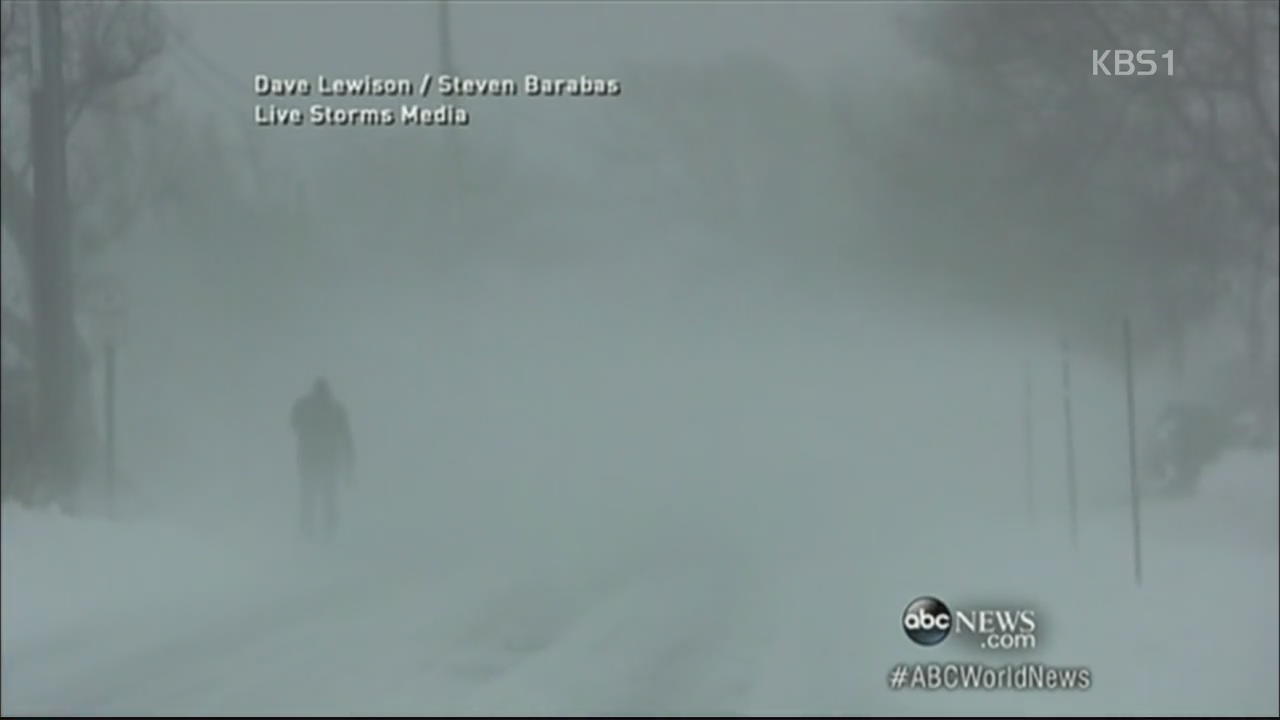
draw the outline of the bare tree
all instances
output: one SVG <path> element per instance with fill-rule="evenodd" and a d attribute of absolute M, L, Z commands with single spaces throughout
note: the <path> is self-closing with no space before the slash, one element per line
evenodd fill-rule
<path fill-rule="evenodd" d="M 1225 299 L 1231 278 L 1248 285 L 1240 315 L 1254 367 L 1263 365 L 1267 333 L 1266 299 L 1276 279 L 1277 159 L 1277 2 L 1221 2 L 1001 3 L 931 6 L 907 18 L 907 34 L 975 90 L 974 99 L 1016 131 L 1010 140 L 1020 151 L 1022 176 L 1062 188 L 1089 186 L 1109 174 L 1140 218 L 1138 231 L 1104 241 L 1130 243 L 1131 256 L 1143 259 L 1151 305 L 1164 315 L 1167 339 L 1178 348 L 1194 315 Z M 1150 77 L 1105 77 L 1091 73 L 1094 50 L 1141 49 L 1173 50 L 1173 66 Z"/>
<path fill-rule="evenodd" d="M 134 82 L 163 50 L 166 26 L 158 8 L 149 3 L 124 0 L 108 2 L 66 2 L 64 26 L 67 98 L 66 129 L 72 149 L 69 162 L 78 199 L 84 199 L 74 210 L 90 205 L 96 196 L 117 192 L 119 187 L 105 177 L 99 161 L 110 142 L 104 142 L 101 130 L 156 106 L 157 94 L 133 86 Z M 29 55 L 28 15 L 18 0 L 4 0 L 0 14 L 2 19 L 0 57 L 3 61 L 0 72 L 5 84 L 5 107 L 0 168 L 3 173 L 3 228 L 25 259 L 30 253 L 31 235 L 30 140 L 25 109 L 32 70 Z M 78 223 L 75 229 L 77 244 L 97 248 L 128 225 L 137 209 L 137 203 L 112 202 L 121 213 L 106 225 Z M 79 121 L 86 115 L 96 115 L 92 130 Z"/>
<path fill-rule="evenodd" d="M 132 221 L 141 203 L 126 181 L 121 154 L 123 133 L 110 131 L 126 127 L 128 120 L 155 104 L 155 96 L 137 89 L 134 82 L 163 50 L 165 26 L 157 8 L 147 3 L 119 1 L 115 2 L 64 2 L 62 17 L 62 65 L 65 93 L 64 116 L 69 180 L 75 200 L 68 213 L 72 244 L 79 254 L 94 253 L 119 236 Z M 4 114 L 0 119 L 0 206 L 4 236 L 18 253 L 29 288 L 40 281 L 36 276 L 32 136 L 27 108 L 35 65 L 32 57 L 30 17 L 27 4 L 6 0 L 0 7 L 0 75 L 3 79 Z M 92 407 L 88 385 L 89 353 L 83 340 L 76 339 L 74 372 L 77 377 L 73 441 L 80 456 L 92 446 Z M 5 305 L 3 327 L 4 339 L 17 349 L 25 365 L 39 369 L 33 342 L 39 329 L 30 326 L 38 317 L 29 318 Z M 94 116 L 95 123 L 81 122 L 86 116 Z"/>

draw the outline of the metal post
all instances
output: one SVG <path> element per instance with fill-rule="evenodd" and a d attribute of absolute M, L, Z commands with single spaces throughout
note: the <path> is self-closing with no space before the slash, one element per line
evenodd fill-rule
<path fill-rule="evenodd" d="M 105 467 L 108 513 L 114 515 L 116 504 L 116 346 L 113 340 L 107 340 L 104 347 L 105 366 L 104 371 L 105 379 L 104 397 L 105 453 Z"/>
<path fill-rule="evenodd" d="M 1029 369 L 1024 371 L 1024 401 L 1023 416 L 1024 474 L 1026 497 L 1026 510 L 1029 518 L 1035 518 L 1035 487 L 1034 436 L 1033 398 L 1033 388 Z"/>
<path fill-rule="evenodd" d="M 1074 434 L 1071 397 L 1071 380 L 1069 354 L 1070 349 L 1067 340 L 1062 340 L 1063 402 L 1065 435 L 1066 473 L 1068 489 L 1069 517 L 1071 541 L 1073 547 L 1078 547 L 1078 508 Z"/>
<path fill-rule="evenodd" d="M 1142 582 L 1140 515 L 1139 505 L 1140 501 L 1138 484 L 1136 436 L 1136 411 L 1132 354 L 1132 337 L 1130 321 L 1126 316 L 1123 326 L 1125 353 L 1125 367 L 1129 444 L 1129 455 L 1133 536 L 1134 570 L 1135 583 L 1140 586 Z"/>

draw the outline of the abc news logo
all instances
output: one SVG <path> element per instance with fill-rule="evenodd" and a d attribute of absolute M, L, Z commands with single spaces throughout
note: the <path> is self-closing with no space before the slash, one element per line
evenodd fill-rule
<path fill-rule="evenodd" d="M 1161 66 L 1155 59 L 1163 60 L 1166 76 L 1173 76 L 1173 49 L 1158 55 L 1156 50 L 1146 49 L 1140 50 L 1116 49 L 1094 49 L 1092 53 L 1092 76 L 1152 76 L 1160 72 Z"/>
<path fill-rule="evenodd" d="M 922 596 L 912 601 L 906 606 L 902 618 L 902 627 L 909 638 L 918 645 L 931 646 L 939 644 L 954 632 L 958 635 L 967 634 L 980 638 L 980 645 L 987 649 L 1013 650 L 1034 648 L 1037 625 L 1034 610 L 1024 609 L 1008 610 L 986 609 L 953 611 L 940 599 L 930 596 Z"/>

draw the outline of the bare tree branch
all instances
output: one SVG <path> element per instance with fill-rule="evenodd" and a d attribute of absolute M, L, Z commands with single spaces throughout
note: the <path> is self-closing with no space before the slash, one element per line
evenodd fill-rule
<path fill-rule="evenodd" d="M 95 2 L 70 4 L 66 27 L 69 62 L 67 133 L 71 133 L 82 116 L 103 98 L 118 94 L 117 89 L 143 73 L 146 66 L 163 51 L 165 26 L 150 4 L 120 0 L 116 2 Z M 3 166 L 3 227 L 11 234 L 25 261 L 29 259 L 32 230 L 32 199 L 30 187 L 30 155 L 24 152 L 22 161 L 15 162 L 14 142 L 6 142 L 0 161 Z M 16 2 L 8 0 L 3 5 L 3 51 L 6 67 L 25 47 L 18 28 L 23 16 Z M 82 244 L 99 245 L 106 239 L 100 227 L 86 227 L 82 224 L 76 229 Z M 135 208 L 122 214 L 113 231 L 122 231 L 138 212 Z M 24 62 L 5 70 L 10 73 L 30 72 Z M 152 98 L 145 98 L 143 104 L 154 102 Z"/>

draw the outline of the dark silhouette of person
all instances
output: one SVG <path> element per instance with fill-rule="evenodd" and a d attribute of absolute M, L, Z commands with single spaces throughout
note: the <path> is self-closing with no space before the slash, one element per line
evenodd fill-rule
<path fill-rule="evenodd" d="M 338 487 L 341 481 L 353 482 L 354 449 L 346 411 L 333 395 L 325 378 L 316 379 L 310 391 L 296 402 L 292 411 L 292 425 L 297 437 L 298 464 L 301 484 L 300 511 L 301 530 L 304 538 L 330 540 L 336 534 L 338 521 Z"/>

